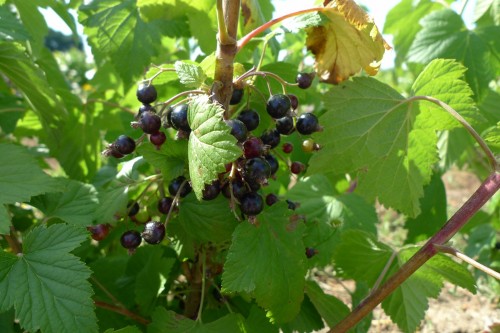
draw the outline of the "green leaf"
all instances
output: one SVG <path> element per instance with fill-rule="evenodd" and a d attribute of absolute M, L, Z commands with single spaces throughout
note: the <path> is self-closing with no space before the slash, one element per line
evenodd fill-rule
<path fill-rule="evenodd" d="M 206 76 L 202 69 L 198 64 L 194 63 L 190 63 L 183 61 L 177 61 L 174 66 L 180 81 L 184 85 L 189 88 L 197 88 L 204 84 L 205 80 L 206 80 Z"/>
<path fill-rule="evenodd" d="M 167 182 L 181 175 L 183 175 L 188 164 L 187 149 L 187 144 L 186 140 L 180 140 L 176 141 L 170 140 L 165 144 L 164 143 L 158 151 L 152 144 L 142 144 L 137 149 L 137 153 L 143 156 L 143 158 L 155 168 L 160 170 L 164 178 Z"/>
<path fill-rule="evenodd" d="M 0 204 L 7 203 L 24 202 L 29 201 L 30 197 L 44 193 L 54 191 L 59 189 L 58 183 L 53 179 L 42 171 L 37 162 L 29 152 L 23 147 L 12 144 L 0 143 L 0 156 L 2 156 L 2 162 L 0 165 L 0 188 L 3 188 L 0 192 Z"/>
<path fill-rule="evenodd" d="M 301 308 L 299 314 L 291 321 L 281 325 L 281 329 L 283 333 L 302 333 L 315 332 L 320 330 L 324 328 L 324 324 L 321 316 L 307 295 L 305 295 L 303 300 L 301 304 Z"/>
<path fill-rule="evenodd" d="M 106 330 L 104 333 L 142 333 L 142 331 L 138 328 L 135 326 L 128 326 L 117 330 L 111 329 Z"/>
<path fill-rule="evenodd" d="M 121 183 L 114 183 L 105 189 L 100 189 L 98 193 L 98 205 L 95 210 L 94 217 L 94 224 L 111 223 L 115 220 L 114 215 L 118 212 L 123 210 L 126 206 L 128 202 L 128 187 Z"/>
<path fill-rule="evenodd" d="M 267 209 L 257 217 L 257 222 L 254 226 L 246 221 L 239 224 L 233 234 L 233 240 L 227 256 L 222 277 L 222 292 L 235 293 L 240 292 L 249 293 L 255 297 L 258 304 L 269 311 L 268 316 L 277 322 L 286 322 L 291 320 L 300 312 L 300 304 L 303 298 L 304 278 L 306 271 L 306 259 L 302 237 L 303 227 L 288 220 L 289 211 L 284 203 L 278 203 Z"/>
<path fill-rule="evenodd" d="M 0 40 L 13 41 L 24 41 L 28 39 L 29 35 L 26 29 L 11 11 L 10 11 L 8 6 L 0 6 Z"/>
<path fill-rule="evenodd" d="M 305 291 L 311 301 L 321 316 L 330 327 L 334 326 L 350 313 L 349 308 L 341 301 L 334 296 L 325 294 L 315 281 L 306 282 Z"/>
<path fill-rule="evenodd" d="M 211 103 L 208 96 L 204 95 L 195 98 L 189 103 L 188 118 L 189 125 L 192 130 L 189 138 L 188 147 L 189 171 L 193 189 L 198 199 L 201 199 L 203 189 L 205 185 L 210 183 L 217 178 L 218 174 L 225 171 L 225 164 L 232 162 L 242 155 L 241 149 L 237 146 L 235 137 L 230 134 L 230 127 L 226 125 L 222 117 L 224 111 L 221 106 L 215 103 Z"/>
<path fill-rule="evenodd" d="M 11 134 L 15 130 L 18 120 L 22 118 L 26 111 L 24 106 L 20 103 L 18 98 L 0 93 L 0 131 L 6 134 Z"/>
<path fill-rule="evenodd" d="M 44 47 L 45 36 L 47 35 L 48 31 L 48 27 L 46 22 L 43 16 L 39 10 L 38 5 L 36 2 L 18 0 L 12 0 L 23 24 L 30 36 L 30 48 L 32 53 L 38 56 L 42 51 Z"/>
<path fill-rule="evenodd" d="M 492 65 L 492 54 L 488 45 L 473 31 L 467 30 L 461 17 L 451 9 L 446 9 L 439 11 L 433 12 L 422 19 L 420 23 L 423 28 L 416 36 L 408 53 L 408 61 L 425 64 L 436 58 L 443 58 L 456 59 L 464 64 L 468 69 L 465 75 L 467 81 L 475 95 L 475 100 L 481 100 L 485 95 L 488 90 L 489 83 L 494 77 L 495 70 Z"/>
<path fill-rule="evenodd" d="M 0 310 L 5 310 L 13 306 L 23 328 L 30 331 L 57 332 L 98 332 L 92 297 L 92 289 L 87 280 L 90 276 L 90 270 L 76 257 L 69 253 L 87 238 L 87 233 L 85 229 L 79 229 L 63 224 L 57 224 L 47 228 L 43 226 L 36 228 L 24 238 L 23 247 L 24 251 L 23 255 L 16 256 L 0 251 L 0 262 L 2 262 L 0 273 Z"/>
<path fill-rule="evenodd" d="M 0 204 L 0 234 L 9 234 L 10 232 L 11 217 L 10 216 L 6 206 L 2 204 Z"/>
<path fill-rule="evenodd" d="M 242 10 L 241 11 L 242 18 L 241 22 L 242 30 L 242 35 L 245 35 L 268 21 L 272 19 L 274 7 L 272 3 L 268 1 L 250 0 L 242 0 L 241 3 Z"/>
<path fill-rule="evenodd" d="M 148 327 L 147 333 L 202 333 L 239 332 L 245 332 L 241 315 L 237 314 L 230 314 L 210 323 L 203 323 L 182 316 L 172 311 L 168 311 L 162 307 L 158 307 L 154 313 L 152 322 Z"/>
<path fill-rule="evenodd" d="M 68 223 L 83 226 L 91 225 L 94 218 L 94 213 L 98 205 L 98 201 L 97 192 L 93 186 L 89 184 L 84 184 L 73 180 L 65 179 L 61 179 L 62 192 L 50 193 L 36 197 L 31 199 L 31 204 L 41 210 L 45 215 L 45 219 L 58 218 Z"/>

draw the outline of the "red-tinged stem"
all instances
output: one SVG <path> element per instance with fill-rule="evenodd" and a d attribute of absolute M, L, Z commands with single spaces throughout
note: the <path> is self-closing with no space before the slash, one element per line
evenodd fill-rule
<path fill-rule="evenodd" d="M 421 249 L 378 289 L 361 302 L 350 314 L 329 331 L 331 333 L 339 333 L 346 332 L 358 323 L 408 278 L 439 251 L 435 245 L 443 245 L 451 239 L 470 219 L 500 188 L 500 173 L 495 171 L 483 182 L 475 192 L 467 201 L 448 221 Z"/>
<path fill-rule="evenodd" d="M 247 44 L 250 40 L 271 27 L 272 26 L 286 19 L 296 16 L 312 12 L 321 12 L 327 9 L 323 7 L 313 7 L 315 8 L 310 8 L 290 13 L 274 19 L 269 21 L 255 29 L 240 39 L 237 43 L 237 51 L 238 51 Z"/>
<path fill-rule="evenodd" d="M 94 301 L 94 304 L 98 307 L 115 312 L 122 315 L 126 316 L 144 325 L 149 325 L 150 321 L 124 308 L 110 304 L 100 301 Z"/>

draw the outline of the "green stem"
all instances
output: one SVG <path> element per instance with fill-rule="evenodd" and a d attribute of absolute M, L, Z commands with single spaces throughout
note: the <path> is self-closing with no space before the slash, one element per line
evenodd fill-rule
<path fill-rule="evenodd" d="M 201 324 L 202 320 L 201 318 L 202 314 L 204 301 L 205 296 L 206 280 L 206 252 L 204 248 L 203 247 L 201 252 L 202 258 L 202 273 L 201 279 L 202 277 L 201 292 L 201 298 L 199 307 L 198 312 L 197 319 Z"/>

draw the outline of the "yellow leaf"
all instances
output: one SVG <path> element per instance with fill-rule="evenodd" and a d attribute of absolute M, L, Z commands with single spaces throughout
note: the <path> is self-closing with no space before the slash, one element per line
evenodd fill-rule
<path fill-rule="evenodd" d="M 308 28 L 306 46 L 316 57 L 315 68 L 321 81 L 336 84 L 345 80 L 364 69 L 370 75 L 375 75 L 378 71 L 385 50 L 389 50 L 390 46 L 386 43 L 372 19 L 367 13 L 352 0 L 334 0 L 327 3 L 322 12 L 328 20 L 324 25 Z"/>

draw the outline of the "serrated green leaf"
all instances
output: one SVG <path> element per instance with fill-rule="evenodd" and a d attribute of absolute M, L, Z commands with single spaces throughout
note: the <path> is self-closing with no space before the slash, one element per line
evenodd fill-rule
<path fill-rule="evenodd" d="M 306 270 L 305 248 L 302 242 L 303 227 L 289 220 L 289 211 L 284 203 L 278 203 L 258 215 L 256 226 L 245 221 L 240 223 L 233 234 L 233 239 L 224 268 L 222 279 L 222 291 L 228 293 L 243 292 L 252 294 L 256 299 L 257 303 L 269 311 L 268 315 L 274 322 L 286 322 L 291 320 L 298 314 L 303 297 L 304 277 Z"/>
<path fill-rule="evenodd" d="M 158 307 L 153 314 L 153 318 L 152 322 L 148 327 L 148 333 L 202 333 L 239 332 L 245 332 L 241 315 L 237 314 L 229 314 L 213 322 L 207 323 L 203 323 L 182 316 L 172 311 L 168 311 L 164 308 Z"/>
<path fill-rule="evenodd" d="M 334 296 L 325 294 L 322 289 L 318 286 L 316 282 L 310 281 L 306 282 L 305 291 L 311 301 L 319 313 L 328 325 L 329 327 L 333 327 L 345 317 L 349 314 L 350 310 L 345 304 Z"/>
<path fill-rule="evenodd" d="M 240 20 L 240 24 L 242 27 L 242 35 L 245 35 L 268 21 L 272 19 L 274 8 L 273 4 L 269 1 L 249 0 L 241 0 L 241 6 L 243 10 L 241 10 L 242 20 Z"/>
<path fill-rule="evenodd" d="M 480 24 L 481 19 L 487 15 L 490 17 L 485 21 L 489 24 L 494 25 L 500 25 L 500 0 L 477 0 L 474 10 L 474 21 Z"/>
<path fill-rule="evenodd" d="M 488 130 L 487 131 L 483 136 L 484 136 L 484 140 L 490 145 L 494 145 L 495 146 L 500 147 L 500 122 L 493 127 Z"/>
<path fill-rule="evenodd" d="M 81 226 L 86 226 L 91 225 L 94 218 L 94 213 L 98 205 L 98 193 L 92 185 L 88 184 L 84 184 L 77 181 L 66 179 L 60 181 L 63 192 L 50 193 L 32 198 L 30 203 L 41 210 L 45 215 L 45 219 L 58 218 L 68 223 Z"/>
<path fill-rule="evenodd" d="M 198 199 L 202 198 L 202 191 L 205 185 L 210 183 L 217 178 L 218 174 L 225 171 L 225 164 L 232 162 L 242 155 L 242 151 L 236 144 L 236 138 L 230 134 L 230 128 L 224 121 L 222 117 L 224 111 L 220 105 L 209 101 L 209 96 L 203 95 L 195 98 L 189 103 L 188 118 L 189 125 L 192 130 L 189 138 L 188 147 L 189 171 L 193 189 Z"/>
<path fill-rule="evenodd" d="M 279 333 L 279 328 L 275 325 L 269 322 L 269 320 L 266 316 L 266 312 L 261 308 L 254 304 L 250 309 L 249 314 L 246 319 L 245 324 L 248 333 Z"/>
<path fill-rule="evenodd" d="M 176 71 L 180 81 L 184 85 L 189 88 L 197 88 L 204 84 L 205 80 L 206 80 L 206 76 L 201 67 L 197 64 L 193 63 L 189 63 L 185 61 L 177 61 L 174 65 Z"/>
<path fill-rule="evenodd" d="M 280 325 L 281 331 L 284 333 L 302 333 L 315 332 L 320 330 L 324 328 L 324 324 L 321 316 L 309 298 L 310 297 L 306 294 L 301 304 L 301 308 L 299 314 L 291 321 L 284 324 Z"/>
<path fill-rule="evenodd" d="M 24 41 L 28 39 L 29 35 L 25 28 L 12 12 L 10 11 L 8 6 L 0 6 L 0 40 L 15 41 Z"/>
<path fill-rule="evenodd" d="M 24 106 L 20 102 L 18 98 L 0 93 L 0 131 L 1 131 L 7 134 L 11 134 L 15 130 L 18 120 L 22 118 L 26 111 Z"/>
<path fill-rule="evenodd" d="M 94 224 L 108 223 L 112 223 L 115 219 L 113 218 L 116 213 L 123 210 L 126 206 L 128 202 L 128 186 L 125 186 L 121 183 L 114 183 L 105 189 L 100 189 L 98 193 L 98 205 L 94 213 Z"/>
<path fill-rule="evenodd" d="M 447 9 L 439 11 L 433 12 L 422 19 L 420 23 L 423 27 L 416 36 L 408 53 L 408 61 L 425 64 L 436 58 L 443 58 L 456 59 L 464 64 L 468 69 L 465 75 L 467 81 L 475 95 L 475 100 L 481 100 L 485 95 L 488 89 L 489 82 L 494 78 L 495 71 L 492 65 L 491 54 L 489 46 L 473 31 L 467 30 L 461 17 L 457 13 L 450 9 Z"/>
<path fill-rule="evenodd" d="M 42 51 L 44 47 L 44 39 L 48 31 L 48 27 L 46 22 L 43 16 L 39 10 L 37 3 L 29 1 L 15 0 L 11 0 L 15 6 L 21 20 L 25 28 L 28 32 L 30 36 L 30 44 L 32 53 L 38 56 Z"/>
<path fill-rule="evenodd" d="M 32 196 L 47 192 L 59 190 L 59 186 L 56 181 L 42 171 L 37 162 L 29 152 L 23 147 L 12 144 L 0 143 L 0 155 L 3 161 L 0 165 L 0 186 L 2 189 L 0 192 L 0 204 L 5 203 L 11 203 L 28 201 Z"/>
<path fill-rule="evenodd" d="M 160 150 L 158 150 L 151 144 L 146 144 L 140 145 L 137 149 L 138 154 L 142 155 L 144 159 L 154 167 L 160 170 L 164 178 L 167 182 L 181 175 L 183 175 L 188 164 L 187 147 L 187 142 L 184 140 L 173 141 L 171 139 L 168 143 L 161 146 Z"/>
<path fill-rule="evenodd" d="M 87 238 L 86 230 L 62 224 L 57 224 L 47 228 L 43 226 L 36 228 L 24 238 L 23 247 L 24 251 L 23 255 L 14 256 L 1 251 L 0 256 L 1 266 L 0 275 L 0 308 L 4 310 L 14 306 L 21 325 L 26 330 L 35 331 L 39 329 L 44 332 L 98 332 L 93 303 L 91 297 L 93 293 L 90 285 L 87 280 L 90 276 L 90 270 L 76 257 L 68 252 L 72 250 Z"/>

